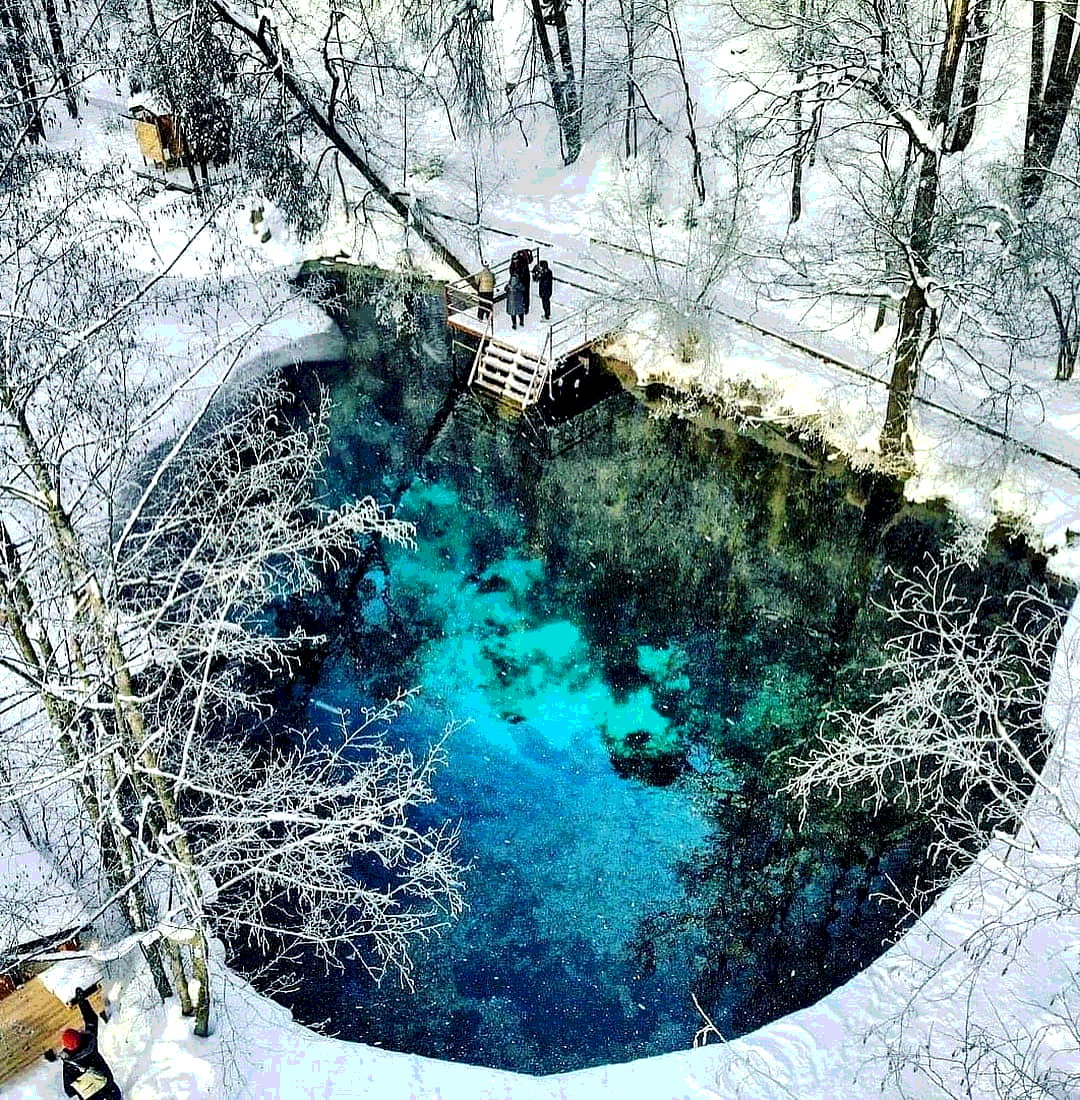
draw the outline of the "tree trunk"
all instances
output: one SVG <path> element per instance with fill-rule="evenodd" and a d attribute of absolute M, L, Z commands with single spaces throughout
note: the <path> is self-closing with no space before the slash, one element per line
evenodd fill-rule
<path fill-rule="evenodd" d="M 210 995 L 207 938 L 204 932 L 200 932 L 197 941 L 192 948 L 192 971 L 197 990 L 195 1000 L 195 1021 L 194 1034 L 199 1037 L 206 1037 L 210 1034 L 209 1021 Z"/>
<path fill-rule="evenodd" d="M 918 279 L 912 279 L 900 306 L 900 321 L 889 388 L 886 417 L 880 441 L 881 451 L 887 455 L 899 455 L 904 449 L 912 399 L 917 381 L 923 326 L 927 311 L 926 299 Z"/>
<path fill-rule="evenodd" d="M 174 82 L 172 78 L 170 62 L 165 53 L 157 23 L 153 0 L 145 0 L 148 24 L 161 72 L 165 93 L 171 113 L 179 148 L 183 147 L 180 126 L 180 110 L 174 90 Z M 190 154 L 186 157 L 189 180 L 193 194 L 201 198 L 202 194 Z"/>
<path fill-rule="evenodd" d="M 573 163 L 581 153 L 580 120 L 573 83 L 572 63 L 569 73 L 569 85 L 566 74 L 560 70 L 550 43 L 541 0 L 531 0 L 531 9 L 534 25 L 552 93 L 554 107 L 563 145 L 563 158 L 566 165 Z M 565 56 L 569 56 L 569 40 L 564 13 L 561 13 L 562 31 L 558 31 L 561 52 L 565 36 Z M 557 5 L 563 0 L 556 0 Z"/>
<path fill-rule="evenodd" d="M 923 283 L 929 268 L 933 222 L 939 186 L 938 157 L 930 150 L 925 150 L 923 156 L 913 215 L 909 250 L 913 266 L 908 287 L 900 306 L 898 327 L 885 422 L 880 441 L 882 453 L 897 456 L 903 448 L 924 345 L 924 330 L 932 312 L 928 306 Z"/>
<path fill-rule="evenodd" d="M 123 909 L 131 930 L 148 930 L 144 901 L 129 836 L 116 829 L 109 813 L 105 812 L 93 783 L 86 778 L 85 771 L 94 754 L 94 744 L 82 749 L 76 745 L 71 733 L 78 720 L 69 706 L 56 698 L 46 689 L 50 676 L 59 670 L 59 663 L 43 623 L 31 628 L 31 620 L 36 618 L 34 601 L 23 580 L 18 551 L 5 525 L 0 520 L 0 579 L 3 583 L 5 621 L 34 676 L 40 698 L 67 767 L 75 774 L 81 769 L 83 776 L 72 781 L 87 818 L 95 826 L 106 881 L 113 894 L 124 901 Z M 157 990 L 163 1001 L 172 993 L 156 944 L 150 943 L 142 945 Z M 102 760 L 104 779 L 101 790 L 116 793 L 119 789 L 112 758 L 107 754 Z M 92 695 L 92 688 L 80 646 L 74 646 L 73 651 L 85 694 Z M 5 402 L 10 395 L 4 391 Z"/>
<path fill-rule="evenodd" d="M 943 127 L 948 121 L 960 58 L 966 35 L 969 0 L 951 0 L 945 41 L 939 65 L 933 98 L 931 121 L 933 125 Z"/>
<path fill-rule="evenodd" d="M 1070 380 L 1074 374 L 1080 341 L 1080 334 L 1077 330 L 1075 296 L 1068 312 L 1063 309 L 1059 298 L 1049 286 L 1043 286 L 1044 291 L 1048 295 L 1059 333 L 1059 343 L 1055 373 L 1055 380 L 1060 381 Z"/>
<path fill-rule="evenodd" d="M 1080 42 L 1076 41 L 1077 0 L 1065 0 L 1059 13 L 1053 49 L 1044 82 L 1042 71 L 1044 59 L 1045 11 L 1041 0 L 1037 0 L 1033 7 L 1031 69 L 1025 135 L 1025 146 L 1020 195 L 1023 206 L 1032 206 L 1040 197 L 1045 184 L 1045 177 L 1053 162 L 1080 76 Z"/>
<path fill-rule="evenodd" d="M 692 154 L 691 176 L 698 202 L 704 203 L 706 196 L 701 154 L 696 130 L 695 107 L 689 85 L 681 39 L 671 6 L 672 0 L 665 0 L 663 9 L 666 29 L 672 46 L 674 58 L 681 82 L 683 95 L 683 102 L 687 123 L 687 138 Z"/>
<path fill-rule="evenodd" d="M 795 138 L 792 159 L 792 179 L 789 220 L 789 224 L 794 224 L 801 217 L 803 194 L 803 173 L 805 153 L 804 149 L 806 130 L 803 119 L 803 103 L 804 99 L 803 82 L 806 78 L 807 62 L 806 40 L 807 36 L 806 20 L 807 14 L 807 0 L 799 0 L 799 15 L 796 23 L 795 62 L 793 75 L 796 83 L 794 102 Z"/>
<path fill-rule="evenodd" d="M 150 776 L 156 803 L 169 838 L 169 845 L 179 853 L 190 872 L 191 861 L 186 838 L 149 743 L 145 724 L 137 703 L 130 671 L 116 627 L 115 617 L 104 604 L 101 588 L 89 564 L 68 513 L 60 501 L 50 471 L 26 416 L 26 411 L 7 387 L 0 388 L 0 404 L 9 416 L 25 459 L 26 469 L 46 507 L 59 569 L 70 602 L 94 629 L 97 642 L 112 678 L 112 692 L 120 749 L 101 755 L 105 790 L 116 794 L 126 779 L 144 794 L 147 788 L 135 765 L 142 764 Z M 117 822 L 109 827 L 121 861 L 124 895 L 136 930 L 149 930 L 139 871 L 130 835 L 123 826 L 122 815 L 117 807 Z M 85 680 L 85 690 L 90 694 L 93 687 L 80 644 L 74 644 L 74 660 Z M 151 957 L 157 947 L 150 945 L 149 959 L 159 991 L 169 985 Z M 114 761 L 119 758 L 125 761 L 126 774 L 116 773 Z M 195 896 L 198 892 L 197 876 L 193 875 Z M 101 721 L 93 711 L 93 721 Z"/>
<path fill-rule="evenodd" d="M 963 151 L 967 146 L 973 134 L 983 71 L 989 36 L 990 0 L 976 0 L 972 13 L 972 31 L 967 40 L 964 72 L 961 82 L 961 99 L 953 135 L 947 151 L 951 153 Z"/>
<path fill-rule="evenodd" d="M 881 453 L 891 456 L 899 455 L 904 449 L 912 401 L 925 344 L 924 333 L 933 330 L 933 315 L 926 298 L 924 285 L 929 268 L 933 242 L 933 230 L 939 187 L 940 154 L 930 146 L 921 149 L 921 166 L 915 195 L 908 246 L 910 259 L 909 284 L 901 305 L 885 422 L 880 439 Z M 942 50 L 929 119 L 932 128 L 943 134 L 947 126 L 967 22 L 968 0 L 951 0 L 945 41 Z"/>
<path fill-rule="evenodd" d="M 1032 0 L 1031 54 L 1029 72 L 1029 84 L 1024 137 L 1024 164 L 1029 163 L 1037 121 L 1041 107 L 1043 85 L 1045 78 L 1045 0 Z"/>
<path fill-rule="evenodd" d="M 566 17 L 568 0 L 554 0 L 553 16 L 563 76 L 563 89 L 564 101 L 567 114 L 565 131 L 567 148 L 567 164 L 575 162 L 580 154 L 582 145 L 581 130 L 582 96 L 584 89 L 578 84 L 575 72 Z"/>
<path fill-rule="evenodd" d="M 0 26 L 6 33 L 10 47 L 7 54 L 15 78 L 16 90 L 22 109 L 27 134 L 33 143 L 45 138 L 40 102 L 30 63 L 32 56 L 24 18 L 16 0 L 0 0 Z"/>
<path fill-rule="evenodd" d="M 636 0 L 620 0 L 620 10 L 626 42 L 627 102 L 624 124 L 624 149 L 627 158 L 636 157 L 638 152 L 638 135 L 637 131 L 635 70 L 636 54 Z"/>
<path fill-rule="evenodd" d="M 270 39 L 270 27 L 264 19 L 255 30 L 245 21 L 236 16 L 223 0 L 211 0 L 211 4 L 225 22 L 238 30 L 258 48 L 263 56 L 266 69 L 290 95 L 312 122 L 360 173 L 376 193 L 414 229 L 444 263 L 463 278 L 472 273 L 447 247 L 414 207 L 407 204 L 383 181 L 349 140 L 309 98 L 300 81 L 288 66 L 278 47 Z"/>
<path fill-rule="evenodd" d="M 71 71 L 63 41 L 55 0 L 43 0 L 50 42 L 56 65 L 58 78 L 63 89 L 68 112 L 71 119 L 78 119 L 79 113 L 71 78 Z"/>

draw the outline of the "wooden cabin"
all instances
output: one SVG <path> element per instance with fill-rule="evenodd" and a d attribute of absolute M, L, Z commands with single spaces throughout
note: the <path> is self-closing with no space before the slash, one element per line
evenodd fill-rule
<path fill-rule="evenodd" d="M 142 105 L 131 108 L 131 115 L 140 152 L 145 162 L 150 162 L 166 171 L 183 163 L 187 153 L 174 120 L 169 114 L 157 114 Z"/>

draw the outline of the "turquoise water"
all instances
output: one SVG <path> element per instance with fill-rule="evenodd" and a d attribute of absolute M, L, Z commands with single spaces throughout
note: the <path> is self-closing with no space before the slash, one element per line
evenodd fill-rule
<path fill-rule="evenodd" d="M 416 993 L 374 986 L 357 975 L 344 997 L 357 1006 L 341 1033 L 398 1049 L 541 1072 L 683 1046 L 696 1027 L 685 968 L 676 958 L 642 969 L 628 952 L 641 916 L 676 905 L 684 892 L 675 865 L 706 837 L 705 821 L 681 791 L 624 780 L 613 769 L 603 738 L 641 728 L 664 735 L 671 723 L 656 710 L 648 683 L 618 699 L 572 610 L 552 600 L 546 561 L 531 554 L 519 504 L 511 499 L 477 512 L 447 483 L 417 481 L 401 499 L 399 511 L 419 526 L 416 551 L 387 550 L 386 569 L 371 569 L 360 584 L 358 633 L 362 636 L 363 668 L 346 652 L 326 661 L 308 722 L 328 722 L 325 706 L 354 710 L 388 684 L 386 662 L 400 682 L 421 687 L 420 699 L 391 734 L 422 748 L 453 721 L 432 815 L 462 822 L 461 855 L 469 861 L 466 915 L 445 935 L 416 949 Z M 642 646 L 641 665 L 645 680 L 662 680 L 668 670 L 651 647 Z"/>
<path fill-rule="evenodd" d="M 418 526 L 416 550 L 389 549 L 335 578 L 303 611 L 332 638 L 293 687 L 281 718 L 332 728 L 332 714 L 413 685 L 421 696 L 390 734 L 421 750 L 452 725 L 429 819 L 459 821 L 469 909 L 444 935 L 415 946 L 415 991 L 375 985 L 362 973 L 306 974 L 301 992 L 285 999 L 301 1017 L 344 1037 L 422 1054 L 544 1074 L 687 1047 L 699 1025 L 692 992 L 729 1037 L 808 1002 L 854 974 L 879 952 L 896 921 L 874 895 L 924 872 L 925 824 L 902 816 L 831 807 L 801 825 L 797 808 L 775 794 L 791 750 L 815 729 L 826 702 L 857 699 L 885 629 L 872 601 L 888 594 L 887 566 L 919 563 L 948 533 L 944 515 L 889 509 L 872 523 L 866 485 L 796 457 L 779 455 L 729 431 L 655 419 L 636 401 L 621 397 L 580 423 L 581 441 L 554 457 L 536 452 L 515 425 L 462 405 L 427 454 L 420 451 L 453 373 L 435 303 L 419 337 L 396 342 L 360 310 L 351 317 L 353 361 L 320 372 L 335 401 L 327 478 L 336 497 L 374 493 Z M 972 583 L 1005 592 L 1040 569 L 1014 545 L 995 554 Z"/>

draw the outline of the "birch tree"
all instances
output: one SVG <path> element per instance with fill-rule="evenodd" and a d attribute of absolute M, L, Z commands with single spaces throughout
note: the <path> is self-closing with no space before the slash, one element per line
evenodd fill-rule
<path fill-rule="evenodd" d="M 430 778 L 439 750 L 420 761 L 388 748 L 377 735 L 405 699 L 363 716 L 333 744 L 318 745 L 303 734 L 259 764 L 253 742 L 230 732 L 238 715 L 263 706 L 249 670 L 284 675 L 314 639 L 298 631 L 274 633 L 265 611 L 274 599 L 312 590 L 323 570 L 337 568 L 377 537 L 408 545 L 413 530 L 368 498 L 330 509 L 321 502 L 320 465 L 327 438 L 320 407 L 298 421 L 284 416 L 284 393 L 266 381 L 225 399 L 219 386 L 187 412 L 177 432 L 148 465 L 143 457 L 166 409 L 176 408 L 185 380 L 156 377 L 142 357 L 150 350 L 129 332 L 141 315 L 168 312 L 184 289 L 169 279 L 169 267 L 141 276 L 122 263 L 132 221 L 102 214 L 125 200 L 106 175 L 85 176 L 73 164 L 33 155 L 9 159 L 0 232 L 0 271 L 4 284 L 0 370 L 0 596 L 4 622 L 0 658 L 24 721 L 6 737 L 2 797 L 7 804 L 63 804 L 70 786 L 84 844 L 104 868 L 101 910 L 119 906 L 147 954 L 160 994 L 174 992 L 202 1035 L 209 1030 L 210 978 L 208 943 L 219 927 L 314 943 L 328 962 L 354 952 L 376 972 L 408 970 L 408 939 L 442 924 L 461 905 L 452 829 L 415 827 L 411 810 L 430 798 Z M 243 341 L 226 351 L 241 357 Z"/>

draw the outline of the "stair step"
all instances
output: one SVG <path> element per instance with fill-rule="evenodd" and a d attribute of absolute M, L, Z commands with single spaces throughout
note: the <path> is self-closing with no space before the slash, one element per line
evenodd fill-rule
<path fill-rule="evenodd" d="M 543 359 L 535 354 L 511 345 L 489 339 L 481 345 L 472 373 L 472 384 L 475 388 L 493 395 L 507 404 L 523 409 L 536 400 L 544 377 L 545 365 Z"/>
<path fill-rule="evenodd" d="M 488 344 L 485 350 L 485 356 L 495 357 L 507 360 L 535 362 L 539 362 L 540 358 L 536 355 L 523 349 L 500 345 Z"/>
<path fill-rule="evenodd" d="M 506 357 L 515 357 L 521 353 L 521 349 L 513 346 L 504 344 L 489 342 L 484 350 L 488 354 Z"/>
<path fill-rule="evenodd" d="M 490 390 L 483 387 L 478 387 L 479 392 L 487 394 L 505 405 L 518 409 L 523 409 L 527 407 L 525 402 L 521 398 L 514 395 L 509 395 L 501 390 L 492 389 Z"/>
<path fill-rule="evenodd" d="M 493 372 L 482 368 L 476 377 L 483 378 L 491 384 L 500 385 L 513 385 L 524 386 L 528 385 L 529 379 L 521 376 L 499 372 Z"/>
<path fill-rule="evenodd" d="M 536 365 L 512 363 L 507 364 L 500 361 L 489 362 L 485 361 L 480 365 L 485 369 L 504 374 L 514 375 L 531 376 L 536 372 Z"/>
<path fill-rule="evenodd" d="M 507 395 L 519 399 L 524 399 L 528 393 L 527 387 L 516 387 L 477 381 L 476 384 L 489 391 L 501 395 Z"/>
<path fill-rule="evenodd" d="M 488 371 L 481 368 L 477 375 L 477 379 L 483 379 L 490 385 L 507 386 L 525 389 L 531 384 L 531 376 L 525 376 Z"/>
<path fill-rule="evenodd" d="M 491 379 L 508 382 L 512 381 L 528 385 L 535 375 L 535 371 L 506 370 L 486 364 L 482 364 L 478 375 L 483 375 Z"/>

